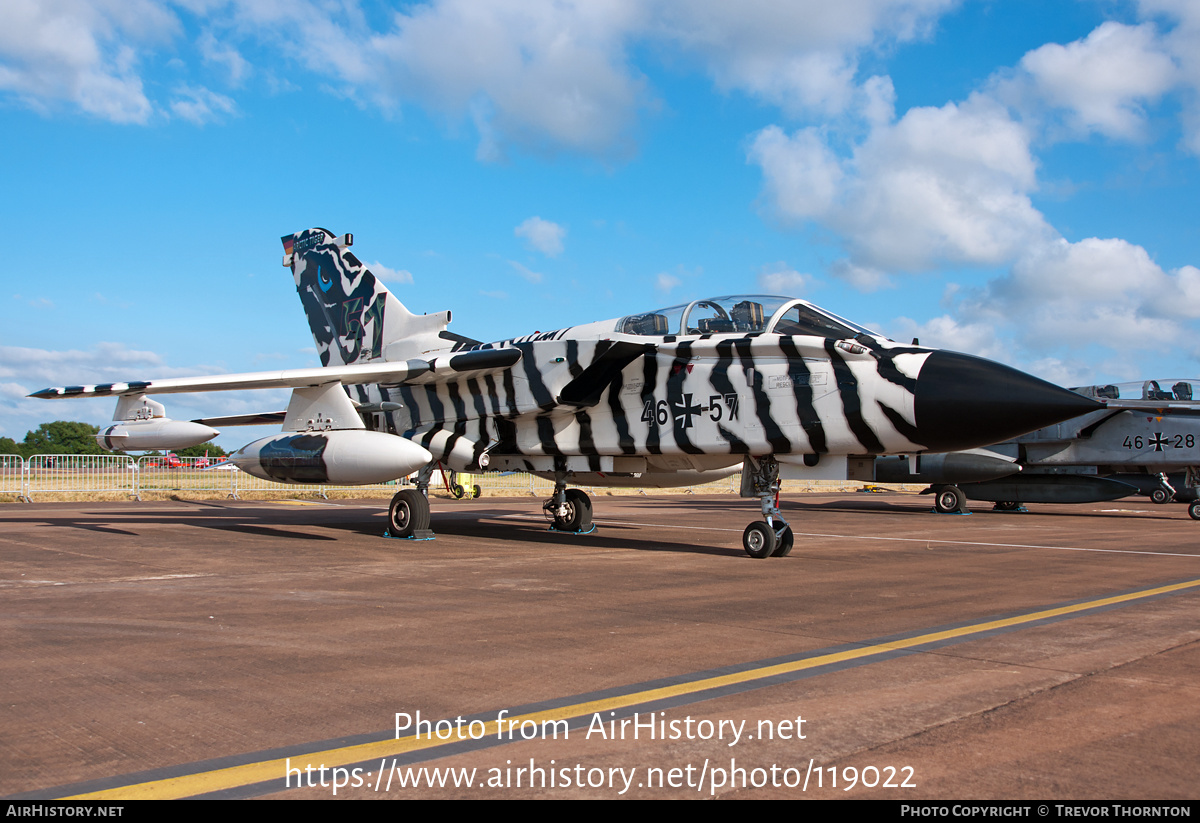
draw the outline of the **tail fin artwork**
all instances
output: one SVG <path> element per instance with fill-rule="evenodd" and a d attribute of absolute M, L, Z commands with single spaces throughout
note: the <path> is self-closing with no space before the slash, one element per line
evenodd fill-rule
<path fill-rule="evenodd" d="M 467 339 L 445 332 L 451 317 L 450 311 L 424 315 L 414 315 L 347 249 L 353 242 L 353 235 L 335 236 L 326 229 L 312 228 L 282 238 L 284 253 L 283 264 L 291 269 L 323 366 L 349 365 L 379 361 L 405 360 L 436 351 L 448 350 Z"/>

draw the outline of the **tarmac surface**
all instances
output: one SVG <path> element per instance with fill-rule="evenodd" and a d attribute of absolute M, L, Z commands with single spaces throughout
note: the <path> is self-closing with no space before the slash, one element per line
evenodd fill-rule
<path fill-rule="evenodd" d="M 797 535 L 790 557 L 753 560 L 741 550 L 741 531 L 757 514 L 756 502 L 729 496 L 595 497 L 596 532 L 584 536 L 550 532 L 534 498 L 433 501 L 433 542 L 384 540 L 384 501 L 216 501 L 10 504 L 0 507 L 0 795 L 11 797 L 330 797 L 347 798 L 598 798 L 1195 799 L 1200 796 L 1200 527 L 1182 507 L 1135 500 L 997 514 L 978 502 L 969 516 L 933 514 L 929 497 L 894 494 L 785 495 L 782 506 Z M 419 711 L 425 736 L 411 737 Z"/>

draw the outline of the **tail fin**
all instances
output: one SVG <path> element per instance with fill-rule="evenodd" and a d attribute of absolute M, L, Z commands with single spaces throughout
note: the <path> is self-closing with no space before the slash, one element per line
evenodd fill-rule
<path fill-rule="evenodd" d="M 414 315 L 346 248 L 354 242 L 352 235 L 335 236 L 326 229 L 312 228 L 282 238 L 285 252 L 283 263 L 291 269 L 323 366 L 362 363 L 379 360 L 393 361 L 413 358 L 432 351 L 451 349 L 460 338 L 445 331 L 451 316 L 449 311 L 426 315 Z"/>

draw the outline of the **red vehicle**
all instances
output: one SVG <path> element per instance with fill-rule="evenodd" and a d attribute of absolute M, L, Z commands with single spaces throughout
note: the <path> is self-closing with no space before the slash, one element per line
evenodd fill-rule
<path fill-rule="evenodd" d="M 178 456 L 173 453 L 169 453 L 156 460 L 152 461 L 146 464 L 148 468 L 181 468 L 184 466 L 183 462 Z"/>

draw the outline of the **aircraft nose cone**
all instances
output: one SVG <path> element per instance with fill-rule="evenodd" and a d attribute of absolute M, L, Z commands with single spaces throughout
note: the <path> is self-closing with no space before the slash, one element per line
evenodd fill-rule
<path fill-rule="evenodd" d="M 928 357 L 919 374 L 915 396 L 915 417 L 922 444 L 932 451 L 961 450 L 998 443 L 1028 432 L 1102 408 L 1102 404 L 1007 366 L 980 358 L 955 352 L 935 351 Z"/>

